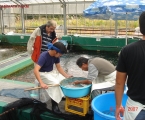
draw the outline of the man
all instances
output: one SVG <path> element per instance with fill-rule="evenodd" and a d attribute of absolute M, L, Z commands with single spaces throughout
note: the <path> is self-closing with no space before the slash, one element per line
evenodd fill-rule
<path fill-rule="evenodd" d="M 121 51 L 117 67 L 116 68 L 117 71 L 116 78 L 115 92 L 116 98 L 116 118 L 117 120 L 121 120 L 120 116 L 120 112 L 121 113 L 124 113 L 124 119 L 125 120 L 144 120 L 145 118 L 145 75 L 144 73 L 145 69 L 145 12 L 144 12 L 140 15 L 139 22 L 140 30 L 143 35 L 142 39 L 134 43 L 128 45 L 124 47 Z M 121 104 L 123 92 L 124 90 L 124 86 L 126 82 L 127 79 L 127 85 L 128 89 L 127 93 L 128 97 L 127 102 L 125 108 L 125 114 L 124 111 L 124 109 Z"/>
<path fill-rule="evenodd" d="M 39 27 L 34 30 L 29 39 L 27 45 L 27 49 L 28 53 L 32 54 L 31 57 L 34 62 L 37 62 L 40 54 L 41 53 L 45 51 L 47 51 L 47 45 L 49 42 L 54 43 L 57 39 L 55 31 L 55 29 L 57 25 L 56 21 L 52 20 L 51 20 L 46 23 L 46 24 Z"/>
<path fill-rule="evenodd" d="M 59 84 L 61 80 L 71 77 L 71 75 L 69 75 L 66 73 L 65 72 L 60 65 L 60 59 L 59 57 L 63 54 L 67 52 L 66 47 L 61 42 L 57 42 L 53 44 L 51 43 L 48 44 L 48 48 L 49 50 L 42 53 L 41 54 L 37 63 L 35 66 L 34 71 L 35 76 L 39 83 L 40 87 L 41 87 L 46 90 L 47 93 L 51 99 L 52 105 L 52 111 L 56 112 L 57 113 L 61 113 L 59 109 L 58 104 L 61 100 L 64 95 L 60 87 L 61 86 L 50 87 L 49 88 L 47 84 Z M 59 73 L 54 72 L 53 69 L 53 67 L 54 63 Z"/>
<path fill-rule="evenodd" d="M 79 80 L 74 82 L 74 84 L 92 84 L 92 99 L 98 95 L 101 94 L 101 90 L 107 88 L 105 87 L 109 88 L 113 87 L 115 84 L 114 82 L 116 77 L 115 70 L 115 66 L 108 61 L 102 58 L 97 57 L 92 59 L 88 59 L 83 57 L 80 57 L 76 62 L 76 63 L 82 70 L 87 71 L 88 71 L 88 75 L 86 80 L 83 80 L 79 81 Z"/>

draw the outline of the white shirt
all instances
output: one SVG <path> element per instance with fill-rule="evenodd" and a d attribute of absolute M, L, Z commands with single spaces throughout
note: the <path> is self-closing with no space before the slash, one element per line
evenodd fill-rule
<path fill-rule="evenodd" d="M 98 70 L 97 69 L 93 64 L 89 64 L 88 67 L 88 74 L 87 79 L 92 81 L 96 79 L 98 75 Z"/>

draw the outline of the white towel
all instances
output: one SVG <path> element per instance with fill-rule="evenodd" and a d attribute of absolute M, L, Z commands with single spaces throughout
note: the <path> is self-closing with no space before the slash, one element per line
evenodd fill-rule
<path fill-rule="evenodd" d="M 125 109 L 124 118 L 123 120 L 135 120 L 135 119 L 142 109 L 145 109 L 145 105 L 142 104 L 138 102 L 134 101 L 128 97 Z"/>
<path fill-rule="evenodd" d="M 115 71 L 110 74 L 106 76 L 99 76 L 97 77 L 97 81 L 105 81 L 101 83 L 97 83 L 94 81 L 96 81 L 95 79 L 92 83 L 92 91 L 95 90 L 99 89 L 97 90 L 102 89 L 109 88 L 114 86 L 115 85 L 116 75 L 116 71 Z"/>

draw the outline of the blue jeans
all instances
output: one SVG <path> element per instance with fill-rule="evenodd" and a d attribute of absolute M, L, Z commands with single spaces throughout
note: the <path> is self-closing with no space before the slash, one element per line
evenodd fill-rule
<path fill-rule="evenodd" d="M 137 116 L 135 119 L 136 120 L 145 120 L 145 110 L 142 110 Z"/>

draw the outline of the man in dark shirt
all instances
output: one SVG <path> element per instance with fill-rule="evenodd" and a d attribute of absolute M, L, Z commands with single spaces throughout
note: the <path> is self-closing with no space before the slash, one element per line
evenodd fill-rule
<path fill-rule="evenodd" d="M 127 85 L 128 89 L 127 93 L 128 97 L 127 102 L 125 109 L 124 120 L 144 120 L 145 118 L 145 112 L 144 108 L 145 104 L 145 63 L 145 12 L 143 12 L 140 16 L 139 20 L 140 30 L 143 35 L 142 39 L 134 43 L 128 45 L 124 47 L 121 51 L 118 63 L 116 68 L 117 72 L 116 79 L 115 93 L 116 97 L 116 119 L 119 120 L 120 120 L 120 113 L 123 112 L 124 114 L 124 109 L 121 104 L 123 92 L 124 92 L 124 86 L 127 80 Z"/>
<path fill-rule="evenodd" d="M 60 59 L 59 57 L 63 54 L 67 52 L 66 47 L 61 42 L 57 42 L 53 44 L 51 43 L 48 44 L 48 48 L 49 50 L 42 53 L 41 53 L 37 63 L 35 66 L 34 71 L 34 73 L 38 82 L 39 82 L 40 87 L 46 90 L 45 92 L 47 92 L 47 96 L 45 96 L 46 98 L 49 94 L 50 99 L 51 97 L 52 105 L 52 111 L 56 112 L 57 113 L 61 113 L 58 107 L 58 104 L 61 100 L 64 95 L 60 87 L 61 86 L 50 87 L 49 88 L 47 84 L 59 84 L 61 80 L 71 77 L 71 75 L 69 75 L 64 71 L 60 65 Z M 56 67 L 59 73 L 58 73 L 55 71 L 53 71 L 53 67 L 54 63 Z"/>

